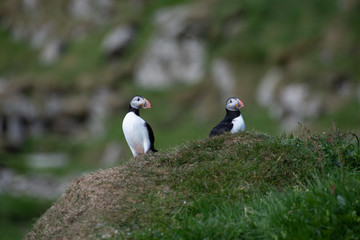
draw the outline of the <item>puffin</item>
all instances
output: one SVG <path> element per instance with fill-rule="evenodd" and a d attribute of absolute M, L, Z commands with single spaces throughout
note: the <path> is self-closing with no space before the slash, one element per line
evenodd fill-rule
<path fill-rule="evenodd" d="M 149 151 L 153 152 L 157 152 L 154 146 L 155 139 L 153 131 L 150 125 L 144 120 L 140 117 L 139 112 L 140 109 L 147 109 L 151 108 L 150 102 L 145 98 L 138 95 L 133 97 L 129 104 L 129 109 L 123 120 L 122 125 L 123 132 L 128 145 L 134 157 L 139 156 L 137 155 L 148 153 Z"/>
<path fill-rule="evenodd" d="M 209 135 L 209 137 L 219 135 L 225 132 L 229 132 L 234 133 L 241 131 L 245 131 L 245 123 L 241 113 L 240 110 L 244 105 L 242 101 L 239 98 L 235 97 L 230 97 L 226 102 L 226 114 L 223 120 L 213 128 Z"/>

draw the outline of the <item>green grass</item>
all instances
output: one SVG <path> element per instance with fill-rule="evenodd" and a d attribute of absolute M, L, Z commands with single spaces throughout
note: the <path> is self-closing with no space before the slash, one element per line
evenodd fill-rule
<path fill-rule="evenodd" d="M 358 171 L 360 166 L 360 153 L 359 144 L 356 140 L 346 144 L 343 140 L 326 140 L 320 136 L 317 143 L 311 141 L 306 143 L 299 139 L 274 138 L 262 136 L 261 141 L 251 146 L 246 144 L 232 145 L 237 149 L 229 155 L 221 151 L 223 144 L 220 139 L 196 146 L 190 144 L 184 148 L 181 156 L 171 163 L 179 170 L 171 174 L 170 183 L 176 184 L 175 190 L 185 195 L 176 201 L 185 201 L 169 216 L 159 213 L 160 218 L 155 217 L 149 225 L 143 227 L 143 230 L 135 231 L 130 235 L 129 239 L 300 239 L 335 239 L 359 239 L 360 227 L 360 176 Z M 349 161 L 343 163 L 342 169 L 338 169 L 334 161 L 338 160 L 339 154 L 336 149 L 343 151 L 344 160 Z M 316 154 L 310 149 L 317 145 L 323 148 Z M 192 167 L 181 169 L 186 163 Z M 323 153 L 324 158 L 319 158 L 319 153 Z"/>
<path fill-rule="evenodd" d="M 1 50 L 0 59 L 0 72 L 2 77 L 7 77 L 7 76 L 18 72 L 27 69 L 29 65 L 33 62 L 36 56 L 35 51 L 31 50 L 27 44 L 23 42 L 14 42 L 9 33 L 0 26 L 0 45 L 2 46 Z"/>
<path fill-rule="evenodd" d="M 220 26 L 226 23 L 230 16 L 235 16 L 240 13 L 240 20 L 244 21 L 244 30 L 239 34 L 229 39 L 220 39 L 224 42 L 220 46 L 221 50 L 220 53 L 230 57 L 234 60 L 243 60 L 260 63 L 265 60 L 269 60 L 279 51 L 298 42 L 321 35 L 330 21 L 338 14 L 336 1 L 316 0 L 318 1 L 307 1 L 300 5 L 295 1 L 274 1 L 270 2 L 266 1 L 245 1 L 233 1 L 224 3 L 219 1 L 216 7 L 212 8 L 213 21 Z"/>
<path fill-rule="evenodd" d="M 0 239 L 7 240 L 19 239 L 23 238 L 24 234 L 30 230 L 32 222 L 45 212 L 45 210 L 51 206 L 52 201 L 23 196 L 13 196 L 2 194 L 0 197 Z"/>
<path fill-rule="evenodd" d="M 319 132 L 324 131 L 328 128 L 331 121 L 334 121 L 338 127 L 344 131 L 346 130 L 350 131 L 353 129 L 358 129 L 360 120 L 360 112 L 358 111 L 360 107 L 360 103 L 355 99 L 351 99 L 343 106 L 341 108 L 326 115 L 321 116 L 315 120 L 311 123 L 307 122 L 308 126 L 315 130 L 315 129 Z"/>
<path fill-rule="evenodd" d="M 255 195 L 248 201 L 214 201 L 210 199 L 202 199 L 194 203 L 187 209 L 180 212 L 166 228 L 164 232 L 155 229 L 134 234 L 134 239 L 301 239 L 358 239 L 360 232 L 359 224 L 360 218 L 360 188 L 358 175 L 345 175 L 337 174 L 325 179 L 318 179 L 318 182 L 310 183 L 305 187 L 299 187 L 282 192 L 271 192 L 260 195 Z"/>

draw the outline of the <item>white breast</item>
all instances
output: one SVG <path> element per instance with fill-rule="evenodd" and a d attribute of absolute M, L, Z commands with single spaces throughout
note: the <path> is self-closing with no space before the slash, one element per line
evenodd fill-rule
<path fill-rule="evenodd" d="M 125 138 L 134 156 L 148 152 L 150 148 L 150 141 L 148 133 L 148 131 L 145 125 L 145 121 L 134 113 L 132 112 L 128 112 L 130 113 L 127 113 L 123 121 L 123 122 L 122 126 Z"/>
<path fill-rule="evenodd" d="M 233 127 L 230 132 L 233 133 L 235 133 L 241 131 L 245 131 L 245 123 L 241 114 L 240 115 L 240 116 L 236 118 L 235 117 L 232 121 L 233 125 Z"/>

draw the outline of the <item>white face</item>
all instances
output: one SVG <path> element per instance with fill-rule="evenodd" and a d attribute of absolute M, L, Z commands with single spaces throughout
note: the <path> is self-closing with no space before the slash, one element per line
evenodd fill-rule
<path fill-rule="evenodd" d="M 236 111 L 240 110 L 240 108 L 244 107 L 244 105 L 240 99 L 235 97 L 232 97 L 228 99 L 226 103 L 226 109 L 230 110 L 231 111 Z"/>
<path fill-rule="evenodd" d="M 151 107 L 151 105 L 149 101 L 143 97 L 141 96 L 136 96 L 131 100 L 130 105 L 134 108 L 139 109 L 143 108 L 146 109 Z"/>

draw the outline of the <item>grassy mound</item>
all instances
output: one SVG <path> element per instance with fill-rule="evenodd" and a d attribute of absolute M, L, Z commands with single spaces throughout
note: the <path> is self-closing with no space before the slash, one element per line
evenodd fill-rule
<path fill-rule="evenodd" d="M 142 156 L 131 160 L 121 166 L 105 170 L 101 170 L 75 180 L 63 196 L 39 219 L 26 239 L 167 239 L 210 239 L 263 238 L 286 239 L 301 236 L 312 238 L 339 238 L 358 239 L 360 235 L 360 173 L 360 150 L 357 136 L 335 132 L 313 137 L 304 131 L 302 138 L 286 137 L 274 137 L 254 132 L 235 134 L 226 134 L 214 138 L 191 142 L 178 147 L 169 153 L 160 153 Z"/>

